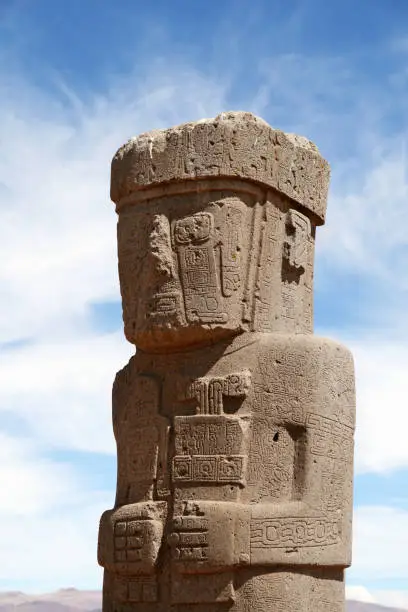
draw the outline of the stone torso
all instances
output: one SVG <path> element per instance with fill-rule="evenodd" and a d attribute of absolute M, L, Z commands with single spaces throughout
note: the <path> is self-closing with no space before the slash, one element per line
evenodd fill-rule
<path fill-rule="evenodd" d="M 106 517 L 114 533 L 124 511 L 128 512 L 128 523 L 137 522 L 148 541 L 135 537 L 139 548 L 127 552 L 119 563 L 114 560 L 115 554 L 121 556 L 123 539 L 112 551 L 113 599 L 130 604 L 129 595 L 123 595 L 124 584 L 143 585 L 148 575 L 159 606 L 159 593 L 166 593 L 172 604 L 191 604 L 204 597 L 203 603 L 236 602 L 237 610 L 243 609 L 241 589 L 235 586 L 233 571 L 252 576 L 255 568 L 298 567 L 300 571 L 310 565 L 324 565 L 329 576 L 339 571 L 331 568 L 349 564 L 352 475 L 350 456 L 353 443 L 354 417 L 353 365 L 349 352 L 335 343 L 311 337 L 282 335 L 253 334 L 241 337 L 231 344 L 213 347 L 207 351 L 205 360 L 198 351 L 162 356 L 138 353 L 118 375 L 114 385 L 113 418 L 118 447 L 118 483 L 116 505 L 118 509 Z M 207 580 L 214 586 L 218 580 L 224 587 L 211 597 L 204 584 Z M 158 525 L 154 533 L 147 528 L 149 516 Z M 148 508 L 151 514 L 141 520 L 140 511 Z M 280 583 L 275 572 L 272 582 L 276 590 Z M 155 569 L 161 566 L 167 569 L 162 574 Z M 137 556 L 130 564 L 129 552 Z"/>

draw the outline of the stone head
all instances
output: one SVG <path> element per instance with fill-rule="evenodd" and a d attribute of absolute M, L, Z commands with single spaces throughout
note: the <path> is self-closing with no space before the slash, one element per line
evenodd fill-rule
<path fill-rule="evenodd" d="M 111 198 L 117 205 L 119 270 L 126 338 L 141 349 L 150 352 L 178 351 L 206 345 L 248 331 L 312 332 L 312 287 L 315 227 L 324 222 L 329 170 L 327 164 L 310 141 L 279 132 L 249 113 L 225 113 L 216 118 L 161 131 L 149 132 L 131 140 L 118 151 L 112 162 Z"/>

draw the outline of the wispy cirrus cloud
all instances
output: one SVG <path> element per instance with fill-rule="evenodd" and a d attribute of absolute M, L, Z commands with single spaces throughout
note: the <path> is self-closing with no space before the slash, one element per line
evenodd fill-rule
<path fill-rule="evenodd" d="M 224 105 L 222 88 L 192 70 L 180 68 L 173 77 L 167 72 L 153 73 L 144 79 L 118 82 L 103 94 L 95 94 L 87 101 L 64 85 L 50 92 L 37 91 L 21 80 L 10 80 L 5 74 L 0 75 L 2 130 L 2 152 L 0 156 L 0 253 L 3 263 L 0 273 L 0 291 L 8 300 L 2 300 L 4 311 L 0 317 L 0 336 L 4 342 L 22 337 L 54 337 L 66 330 L 71 334 L 75 325 L 77 332 L 85 322 L 88 303 L 119 298 L 116 267 L 115 216 L 113 206 L 109 201 L 109 162 L 117 147 L 133 133 L 207 113 L 213 114 Z"/>

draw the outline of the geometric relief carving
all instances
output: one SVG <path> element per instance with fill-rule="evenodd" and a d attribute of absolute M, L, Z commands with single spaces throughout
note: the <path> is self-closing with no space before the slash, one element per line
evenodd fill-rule
<path fill-rule="evenodd" d="M 261 232 L 260 251 L 257 264 L 257 276 L 255 282 L 256 293 L 254 319 L 254 325 L 256 329 L 262 332 L 270 331 L 272 322 L 271 317 L 271 313 L 276 312 L 276 306 L 279 284 L 277 277 L 277 269 L 280 256 L 280 251 L 278 239 L 279 235 L 280 219 L 279 212 L 269 203 L 265 203 L 263 212 L 265 217 L 261 227 Z"/>
<path fill-rule="evenodd" d="M 181 314 L 183 311 L 181 291 L 173 291 L 171 292 L 163 292 L 154 295 L 149 304 L 148 317 L 152 319 L 158 319 L 173 320 L 178 323 L 181 319 Z"/>
<path fill-rule="evenodd" d="M 174 565 L 183 574 L 199 573 L 209 574 L 210 567 L 216 571 L 226 571 L 240 564 L 249 565 L 249 525 L 250 511 L 247 507 L 231 502 L 221 502 L 217 503 L 201 500 L 196 503 L 186 502 L 183 509 L 178 510 L 184 514 L 174 516 L 171 532 L 168 538 L 168 542 L 172 548 L 172 558 L 178 562 Z"/>
<path fill-rule="evenodd" d="M 337 471 L 324 471 L 321 476 L 322 499 L 325 509 L 329 512 L 335 512 L 342 509 L 344 502 L 344 494 L 345 476 L 344 471 L 340 472 L 338 469 Z"/>
<path fill-rule="evenodd" d="M 176 244 L 184 245 L 192 243 L 199 243 L 207 241 L 211 236 L 213 229 L 213 215 L 207 212 L 202 212 L 194 215 L 177 221 L 175 227 L 174 233 Z"/>
<path fill-rule="evenodd" d="M 131 579 L 115 576 L 114 581 L 113 596 L 114 600 L 126 603 L 140 602 L 153 603 L 158 601 L 158 589 L 157 582 L 155 577 L 134 577 Z"/>
<path fill-rule="evenodd" d="M 241 419 L 236 417 L 218 416 L 215 417 L 198 415 L 200 416 L 182 417 L 174 417 L 175 441 L 175 447 L 176 455 L 201 456 L 209 455 L 218 457 L 223 456 L 230 457 L 236 455 L 243 455 L 242 451 L 245 442 L 243 426 Z"/>
<path fill-rule="evenodd" d="M 285 228 L 286 236 L 283 246 L 282 261 L 282 284 L 281 305 L 282 317 L 294 321 L 296 324 L 300 319 L 304 324 L 304 314 L 305 308 L 303 292 L 300 295 L 299 290 L 300 283 L 304 288 L 305 280 L 304 275 L 308 266 L 309 248 L 309 243 L 311 232 L 310 220 L 305 216 L 292 209 L 287 212 Z"/>
<path fill-rule="evenodd" d="M 129 581 L 128 588 L 128 601 L 140 601 L 148 603 L 149 602 L 156 602 L 158 597 L 157 588 L 157 584 L 153 580 L 149 582 L 147 581 L 140 582 L 134 581 Z"/>
<path fill-rule="evenodd" d="M 143 582 L 151 583 L 156 573 L 159 551 L 161 547 L 167 508 L 166 502 L 147 502 L 126 505 L 114 510 L 105 512 L 101 518 L 98 539 L 98 563 L 116 577 L 123 580 L 117 580 L 115 588 L 120 591 L 119 597 L 126 600 L 130 597 L 129 590 L 129 581 L 137 583 Z M 148 586 L 141 588 L 147 592 Z M 147 597 L 146 593 L 138 596 Z"/>
<path fill-rule="evenodd" d="M 295 319 L 296 313 L 296 300 L 297 296 L 296 285 L 288 283 L 284 283 L 282 286 L 281 299 L 281 313 L 283 318 L 291 320 L 291 321 Z"/>
<path fill-rule="evenodd" d="M 208 519 L 201 517 L 189 517 L 179 516 L 174 519 L 173 524 L 174 531 L 169 535 L 169 543 L 171 546 L 173 559 L 186 562 L 203 561 L 207 559 L 208 537 Z"/>
<path fill-rule="evenodd" d="M 193 416 L 175 417 L 174 421 L 175 441 L 175 454 L 172 466 L 172 476 L 173 482 L 186 483 L 238 484 L 243 486 L 245 482 L 246 458 L 244 451 L 246 444 L 246 440 L 243 428 L 248 425 L 239 418 L 224 416 Z"/>
<path fill-rule="evenodd" d="M 218 482 L 235 482 L 243 484 L 246 458 L 246 455 L 238 455 L 234 456 L 218 456 L 218 471 L 217 478 Z"/>
<path fill-rule="evenodd" d="M 114 535 L 114 541 L 115 561 L 122 562 L 129 561 L 134 562 L 141 561 L 143 554 L 143 546 L 146 539 L 146 521 L 119 521 L 115 524 Z"/>
<path fill-rule="evenodd" d="M 141 560 L 143 542 L 144 538 L 143 527 L 140 521 L 121 521 L 116 523 L 114 533 L 114 541 L 115 561 L 121 562 L 128 561 L 137 561 Z"/>
<path fill-rule="evenodd" d="M 333 519 L 323 518 L 285 518 L 272 519 L 258 518 L 251 520 L 251 549 L 260 548 L 312 547 L 317 546 L 329 546 L 340 542 L 340 522 L 338 518 Z"/>
<path fill-rule="evenodd" d="M 146 520 L 137 520 L 120 518 L 114 525 L 114 549 L 113 547 L 115 565 L 118 573 L 133 574 L 149 574 L 153 572 L 158 550 L 160 546 L 163 529 L 162 521 Z"/>
<path fill-rule="evenodd" d="M 306 424 L 311 434 L 310 452 L 315 455 L 322 456 L 343 461 L 348 461 L 353 447 L 353 430 L 347 426 L 321 415 L 309 413 L 306 419 Z"/>
<path fill-rule="evenodd" d="M 242 231 L 242 212 L 234 207 L 226 206 L 226 237 L 221 246 L 222 274 L 222 289 L 225 297 L 229 297 L 241 287 L 241 253 Z"/>
<path fill-rule="evenodd" d="M 297 271 L 298 275 L 297 280 L 294 276 L 291 280 L 295 282 L 299 282 L 299 275 L 304 274 L 307 265 L 308 245 L 308 239 L 311 233 L 310 220 L 305 216 L 292 209 L 287 212 L 286 227 L 286 241 L 284 242 L 283 253 L 284 263 L 293 271 Z"/>
<path fill-rule="evenodd" d="M 180 277 L 184 292 L 186 317 L 189 322 L 216 323 L 227 323 L 228 316 L 224 309 L 223 301 L 220 294 L 215 258 L 213 238 L 214 230 L 213 216 L 209 213 L 203 212 L 178 220 L 174 227 L 174 239 L 179 261 Z"/>
<path fill-rule="evenodd" d="M 245 455 L 240 455 L 228 456 L 224 455 L 190 456 L 182 456 L 173 457 L 173 481 L 191 482 L 234 483 L 243 484 L 244 480 L 244 469 Z"/>
<path fill-rule="evenodd" d="M 191 381 L 187 385 L 180 395 L 180 401 L 187 401 L 195 399 L 198 403 L 197 410 L 197 414 L 215 414 L 220 415 L 224 412 L 223 397 L 239 397 L 243 398 L 247 396 L 251 381 L 251 376 L 249 371 L 243 371 L 220 377 L 206 377 Z"/>

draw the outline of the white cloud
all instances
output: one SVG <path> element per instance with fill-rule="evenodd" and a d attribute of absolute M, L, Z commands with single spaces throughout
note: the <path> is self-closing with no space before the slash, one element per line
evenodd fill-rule
<path fill-rule="evenodd" d="M 346 598 L 355 601 L 363 602 L 368 603 L 377 603 L 376 600 L 366 587 L 362 586 L 346 586 Z"/>
<path fill-rule="evenodd" d="M 375 471 L 379 472 L 403 467 L 408 468 L 408 448 L 406 442 L 406 433 L 408 426 L 408 417 L 405 407 L 405 401 L 408 391 L 407 369 L 408 365 L 408 352 L 405 347 L 398 345 L 392 346 L 366 342 L 368 344 L 354 347 L 358 376 L 358 425 L 356 438 L 358 446 L 357 466 L 360 471 Z"/>
<path fill-rule="evenodd" d="M 384 581 L 388 579 L 405 581 L 408 574 L 408 511 L 396 508 L 384 506 L 361 506 L 356 509 L 354 514 L 353 539 L 353 565 L 348 571 L 348 579 L 357 584 L 372 583 L 377 580 Z"/>
<path fill-rule="evenodd" d="M 102 336 L 86 336 L 61 343 L 48 343 L 29 345 L 0 355 L 0 411 L 6 420 L 8 414 L 22 418 L 30 430 L 30 435 L 45 447 L 113 453 L 115 448 L 111 422 L 111 391 L 115 372 L 127 362 L 134 348 L 124 341 L 121 332 Z"/>
<path fill-rule="evenodd" d="M 112 506 L 114 498 L 112 492 L 82 490 L 75 469 L 68 464 L 47 459 L 40 451 L 33 440 L 10 438 L 1 433 L 0 438 L 0 542 L 0 584 L 12 584 L 19 585 L 33 592 L 42 592 L 52 590 L 62 585 L 73 585 L 84 589 L 90 584 L 99 589 L 102 583 L 101 571 L 96 562 L 98 520 L 102 511 Z"/>
<path fill-rule="evenodd" d="M 408 590 L 397 590 L 389 589 L 385 590 L 373 589 L 367 589 L 366 587 L 359 585 L 354 586 L 346 586 L 346 599 L 366 603 L 375 604 L 391 608 L 404 609 L 408 609 Z"/>
<path fill-rule="evenodd" d="M 175 67 L 173 74 L 152 62 L 150 78 L 143 78 L 130 75 L 125 82 L 117 81 L 105 95 L 96 95 L 85 101 L 80 99 L 65 86 L 56 93 L 37 92 L 28 85 L 0 74 L 0 116 L 2 120 L 2 133 L 0 161 L 0 250 L 0 293 L 8 298 L 0 300 L 0 339 L 9 341 L 22 336 L 53 337 L 81 325 L 88 302 L 107 300 L 119 297 L 116 263 L 116 222 L 113 204 L 109 200 L 110 161 L 116 149 L 129 137 L 138 132 L 207 114 L 212 115 L 224 106 L 222 86 L 182 67 Z M 60 103 L 61 96 L 70 96 L 66 107 Z"/>
<path fill-rule="evenodd" d="M 406 290 L 407 284 L 404 273 L 406 267 L 408 251 L 408 239 L 403 222 L 408 194 L 407 156 L 405 150 L 406 135 L 402 135 L 391 143 L 380 143 L 388 145 L 376 153 L 373 160 L 369 155 L 367 161 L 368 166 L 352 184 L 345 187 L 337 186 L 332 192 L 329 201 L 327 216 L 327 226 L 317 235 L 317 257 L 330 258 L 331 266 L 353 271 L 375 279 L 390 286 L 392 292 Z"/>
<path fill-rule="evenodd" d="M 396 590 L 378 590 L 376 589 L 372 591 L 375 598 L 376 603 L 380 605 L 395 608 L 401 609 L 408 610 L 408 591 Z"/>
<path fill-rule="evenodd" d="M 0 501 L 0 583 L 5 584 L 13 581 L 20 584 L 31 585 L 33 590 L 45 590 L 69 583 L 84 587 L 91 581 L 97 586 L 102 583 L 96 560 L 96 537 L 100 513 L 112 504 L 112 493 L 94 492 L 86 494 L 81 490 L 74 468 L 67 463 L 52 461 L 42 455 L 33 439 L 12 438 L 0 433 L 0 482 L 1 486 Z"/>
<path fill-rule="evenodd" d="M 408 590 L 386 589 L 380 589 L 373 587 L 377 583 L 383 583 L 389 580 L 396 581 L 405 585 L 408 574 L 408 511 L 397 508 L 384 506 L 361 506 L 356 509 L 354 514 L 353 535 L 353 560 L 351 568 L 346 571 L 346 597 L 352 600 L 399 608 L 408 608 Z"/>
<path fill-rule="evenodd" d="M 0 482 L 1 486 L 0 503 L 0 523 L 2 529 L 6 528 L 7 523 L 4 524 L 4 516 L 8 517 L 13 516 L 17 520 L 28 517 L 35 517 L 45 510 L 54 510 L 60 506 L 64 497 L 75 497 L 78 493 L 74 470 L 69 464 L 50 461 L 39 453 L 33 440 L 21 438 L 14 438 L 0 432 Z"/>
<path fill-rule="evenodd" d="M 24 518 L 24 523 L 20 517 L 11 515 L 2 518 L 0 525 L 0 536 L 2 543 L 0 550 L 0 580 L 4 583 L 13 581 L 24 586 L 30 592 L 47 592 L 63 586 L 74 586 L 78 588 L 89 588 L 89 584 L 95 588 L 102 588 L 102 571 L 96 563 L 98 522 L 102 511 L 112 506 L 112 500 L 107 496 L 94 496 L 89 499 L 84 498 L 74 506 L 70 504 L 68 508 L 61 508 L 58 513 L 49 513 L 45 512 L 38 516 L 31 516 Z"/>

